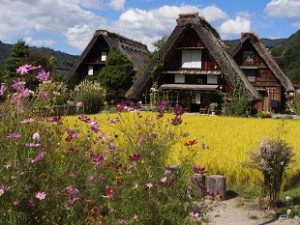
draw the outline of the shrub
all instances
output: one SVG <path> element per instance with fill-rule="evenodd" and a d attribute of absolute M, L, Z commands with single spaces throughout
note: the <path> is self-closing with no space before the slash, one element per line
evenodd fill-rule
<path fill-rule="evenodd" d="M 293 157 L 292 148 L 281 140 L 277 139 L 267 139 L 261 141 L 257 152 L 250 152 L 249 159 L 246 164 L 249 166 L 259 170 L 263 173 L 264 181 L 263 180 L 262 196 L 267 196 L 269 205 L 274 208 L 278 199 L 282 183 L 283 174 L 286 168 L 287 168 Z"/>
<path fill-rule="evenodd" d="M 300 115 L 300 94 L 298 93 L 297 93 L 294 100 L 293 105 L 294 112 L 298 115 Z"/>
<path fill-rule="evenodd" d="M 65 103 L 68 98 L 68 91 L 66 86 L 65 83 L 56 81 L 48 81 L 38 84 L 37 95 L 41 96 L 34 102 L 37 106 L 41 105 L 42 106 L 46 106 L 61 105 L 65 104 Z"/>
<path fill-rule="evenodd" d="M 211 104 L 210 102 L 209 108 L 211 111 L 215 111 L 219 104 L 216 102 L 212 102 Z"/>
<path fill-rule="evenodd" d="M 105 91 L 101 86 L 99 82 L 93 81 L 83 80 L 79 85 L 75 86 L 73 93 L 73 97 L 75 101 L 79 101 L 84 103 L 84 113 L 89 114 L 98 113 L 103 105 L 103 101 L 105 97 Z"/>
<path fill-rule="evenodd" d="M 255 115 L 259 118 L 271 118 L 272 116 L 270 112 L 265 111 L 261 111 L 259 112 Z"/>
<path fill-rule="evenodd" d="M 238 116 L 245 117 L 249 116 L 251 113 L 251 106 L 249 101 L 245 98 L 238 98 L 234 97 L 231 101 L 232 102 L 228 102 L 224 103 L 222 109 L 223 109 L 223 113 L 226 115 Z"/>

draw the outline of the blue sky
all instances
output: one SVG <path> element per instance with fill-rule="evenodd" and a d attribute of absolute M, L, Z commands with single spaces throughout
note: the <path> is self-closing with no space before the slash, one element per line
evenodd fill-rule
<path fill-rule="evenodd" d="M 286 38 L 297 31 L 300 27 L 300 0 L 197 0 L 182 1 L 164 0 L 0 0 L 0 40 L 5 43 L 14 43 L 19 39 L 23 39 L 31 46 L 48 47 L 65 52 L 78 55 L 83 51 L 97 29 L 105 29 L 139 41 L 146 44 L 150 50 L 153 50 L 153 42 L 164 36 L 168 36 L 175 27 L 178 14 L 197 12 L 207 20 L 213 27 L 217 29 L 223 39 L 238 39 L 241 32 L 254 32 L 262 38 Z"/>

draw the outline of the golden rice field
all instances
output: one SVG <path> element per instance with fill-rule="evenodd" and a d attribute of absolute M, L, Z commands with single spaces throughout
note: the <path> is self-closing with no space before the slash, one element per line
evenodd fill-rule
<path fill-rule="evenodd" d="M 192 159 L 194 164 L 204 166 L 207 170 L 209 174 L 220 174 L 225 175 L 228 183 L 240 183 L 259 184 L 262 178 L 259 172 L 252 169 L 248 168 L 243 165 L 248 156 L 248 152 L 256 149 L 260 140 L 264 138 L 279 138 L 287 142 L 294 150 L 295 155 L 294 160 L 287 172 L 286 176 L 286 182 L 300 173 L 300 121 L 296 120 L 244 118 L 226 117 L 217 116 L 189 115 L 183 115 L 183 122 L 182 129 L 191 135 L 173 147 L 167 160 L 168 164 L 178 164 L 183 157 L 187 155 Z M 90 116 L 96 118 L 104 131 L 109 132 L 117 132 L 108 121 L 108 118 L 114 118 L 116 114 L 98 114 L 100 115 Z M 123 116 L 129 123 L 133 122 L 137 117 L 137 113 L 128 113 Z M 76 119 L 73 115 L 65 118 L 65 123 L 70 126 L 74 126 Z M 188 148 L 183 145 L 185 141 L 196 139 L 198 143 L 190 148 Z M 165 117 L 170 119 L 171 115 Z"/>

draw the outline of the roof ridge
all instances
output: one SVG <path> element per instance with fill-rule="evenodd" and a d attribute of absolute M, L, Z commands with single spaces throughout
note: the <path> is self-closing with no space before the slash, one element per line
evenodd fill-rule
<path fill-rule="evenodd" d="M 144 47 L 144 48 L 148 49 L 146 45 L 139 41 L 134 40 L 127 37 L 121 35 L 117 33 L 112 32 L 107 30 L 101 29 L 99 29 L 95 31 L 94 36 L 99 36 L 101 35 L 109 37 L 109 36 L 111 37 L 115 36 L 119 38 L 121 41 L 122 39 L 129 42 L 134 43 L 140 47 Z"/>

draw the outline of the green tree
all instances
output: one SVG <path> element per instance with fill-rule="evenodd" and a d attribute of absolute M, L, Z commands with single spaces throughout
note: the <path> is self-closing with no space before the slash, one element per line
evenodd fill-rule
<path fill-rule="evenodd" d="M 128 58 L 124 55 L 120 53 L 116 48 L 112 48 L 109 53 L 107 57 L 106 66 L 102 69 L 97 78 L 97 79 L 106 90 L 107 96 L 106 94 L 106 99 L 116 101 L 124 96 L 126 90 L 130 88 L 132 84 L 132 80 L 135 74 L 134 68 L 132 64 Z"/>
<path fill-rule="evenodd" d="M 3 82 L 5 82 L 9 84 L 11 84 L 12 80 L 19 76 L 18 75 L 16 72 L 16 69 L 21 65 L 23 64 L 25 60 L 29 55 L 30 50 L 28 45 L 26 45 L 25 41 L 21 40 L 17 40 L 19 41 L 12 47 L 12 50 L 9 57 L 5 60 L 2 70 L 2 78 Z"/>

